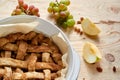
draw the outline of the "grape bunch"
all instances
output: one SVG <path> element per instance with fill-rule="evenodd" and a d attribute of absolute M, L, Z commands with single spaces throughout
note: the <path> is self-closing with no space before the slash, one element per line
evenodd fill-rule
<path fill-rule="evenodd" d="M 40 10 L 33 5 L 28 6 L 26 3 L 25 4 L 23 0 L 18 0 L 18 6 L 17 4 L 15 11 L 14 9 L 11 15 L 13 16 L 14 15 L 25 15 L 23 14 L 28 15 L 32 15 L 40 17 L 38 16 L 40 16 L 39 11 Z"/>
<path fill-rule="evenodd" d="M 74 21 L 73 17 L 68 10 L 68 6 L 70 5 L 70 0 L 61 0 L 59 3 L 57 0 L 55 1 L 53 3 L 53 1 L 49 3 L 49 5 L 48 9 L 47 9 L 49 13 L 53 16 L 54 16 L 54 18 L 58 26 L 61 26 L 63 28 L 73 27 L 75 24 L 75 19 Z"/>

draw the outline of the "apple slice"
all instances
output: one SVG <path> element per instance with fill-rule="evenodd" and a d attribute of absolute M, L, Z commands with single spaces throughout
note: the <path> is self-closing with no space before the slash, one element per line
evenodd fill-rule
<path fill-rule="evenodd" d="M 93 23 L 87 18 L 85 19 L 83 19 L 81 23 L 81 24 L 83 31 L 84 32 L 89 35 L 92 36 L 96 36 L 100 33 L 100 29 Z"/>
<path fill-rule="evenodd" d="M 97 62 L 102 58 L 101 54 L 99 50 L 93 43 L 87 42 L 86 42 L 83 47 L 82 51 L 84 60 L 88 63 L 93 63 Z"/>

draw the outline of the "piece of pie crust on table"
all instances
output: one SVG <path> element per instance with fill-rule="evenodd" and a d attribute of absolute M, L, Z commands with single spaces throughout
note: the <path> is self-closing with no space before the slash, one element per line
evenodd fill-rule
<path fill-rule="evenodd" d="M 95 23 L 101 30 L 101 32 L 96 40 L 87 36 L 83 34 L 84 35 L 80 35 L 75 32 L 74 31 L 68 34 L 67 35 L 72 45 L 78 54 L 80 55 L 81 61 L 80 74 L 79 72 L 78 80 L 119 80 L 120 78 L 120 56 L 120 17 L 120 0 L 92 0 L 94 1 L 88 0 L 71 0 L 71 4 L 69 7 L 69 9 L 75 20 L 77 21 L 81 18 L 79 17 L 86 17 L 88 18 Z M 82 57 L 81 50 L 82 46 L 85 41 L 89 41 L 97 45 L 97 46 L 100 50 L 102 55 L 102 59 L 99 63 L 95 64 L 88 64 L 84 61 Z M 10 15 L 12 11 L 15 7 L 17 3 L 17 0 L 0 0 L 0 19 L 2 19 L 10 16 Z M 35 5 L 35 6 L 39 8 L 40 12 L 40 17 L 44 19 L 49 20 L 48 18 L 48 14 L 47 10 L 46 10 L 50 1 L 53 1 L 51 0 L 24 0 L 26 3 Z M 114 57 L 116 59 L 112 62 L 105 58 L 106 54 L 112 54 Z M 101 73 L 96 70 L 96 66 L 101 66 L 102 70 L 103 69 Z M 116 68 L 116 72 L 113 72 L 113 67 L 115 66 Z M 75 25 L 79 28 L 81 28 L 81 25 L 79 24 Z"/>

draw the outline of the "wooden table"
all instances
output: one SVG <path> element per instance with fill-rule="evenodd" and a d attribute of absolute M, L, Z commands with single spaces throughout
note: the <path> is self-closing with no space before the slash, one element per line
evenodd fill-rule
<path fill-rule="evenodd" d="M 120 80 L 120 0 L 71 0 L 71 4 L 69 7 L 69 9 L 75 20 L 77 21 L 81 18 L 79 17 L 86 17 L 93 21 L 93 22 L 98 24 L 96 24 L 101 30 L 101 32 L 98 38 L 92 38 L 85 35 L 86 34 L 80 35 L 73 31 L 67 32 L 65 32 L 68 37 L 70 41 L 72 46 L 74 47 L 76 51 L 80 56 L 81 60 L 81 64 L 80 73 L 78 77 L 78 80 Z M 82 47 L 82 46 L 85 41 L 89 41 L 97 45 L 97 46 L 100 50 L 103 58 L 102 59 L 99 63 L 93 64 L 88 64 L 83 60 L 81 51 Z M 2 19 L 11 16 L 10 14 L 17 4 L 17 0 L 0 0 L 0 19 Z M 41 17 L 42 18 L 50 21 L 48 17 L 47 7 L 48 7 L 50 1 L 53 1 L 51 0 L 23 0 L 28 4 L 32 4 L 39 8 Z M 115 57 L 115 61 L 111 62 L 105 58 L 106 54 L 111 54 Z M 100 67 L 104 70 L 102 72 L 98 72 L 96 69 L 97 66 L 102 66 Z M 113 66 L 117 67 L 116 68 L 116 72 L 113 72 Z M 74 25 L 79 28 L 81 28 L 81 25 L 79 24 Z"/>

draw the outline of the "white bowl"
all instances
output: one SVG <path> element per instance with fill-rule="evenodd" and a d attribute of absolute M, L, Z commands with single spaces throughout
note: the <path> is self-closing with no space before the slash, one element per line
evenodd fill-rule
<path fill-rule="evenodd" d="M 79 56 L 75 51 L 70 44 L 70 43 L 65 34 L 57 27 L 53 24 L 40 18 L 33 16 L 14 16 L 10 17 L 0 20 L 0 25 L 3 24 L 19 23 L 31 22 L 32 21 L 37 20 L 41 23 L 40 24 L 37 29 L 38 31 L 43 32 L 43 33 L 49 35 L 47 36 L 51 36 L 58 33 L 61 33 L 63 37 L 67 43 L 69 52 L 68 57 L 68 69 L 65 79 L 68 80 L 76 80 L 78 76 L 80 67 L 80 57 Z"/>

